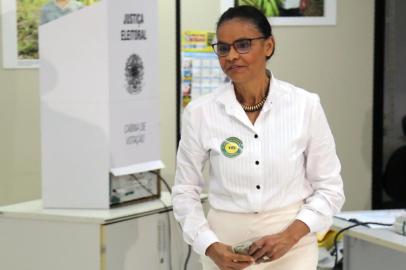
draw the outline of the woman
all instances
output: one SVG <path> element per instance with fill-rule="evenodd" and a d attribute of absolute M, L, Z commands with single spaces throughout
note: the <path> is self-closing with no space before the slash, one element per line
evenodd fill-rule
<path fill-rule="evenodd" d="M 213 45 L 221 66 L 232 82 L 220 88 L 215 92 L 190 103 L 183 113 L 182 135 L 177 156 L 177 167 L 173 195 L 174 214 L 182 226 L 185 239 L 202 258 L 203 269 L 255 269 L 304 270 L 317 269 L 317 245 L 315 232 L 327 229 L 331 224 L 332 216 L 340 210 L 344 201 L 343 187 L 340 175 L 340 164 L 336 154 L 334 140 L 317 95 L 276 79 L 266 68 L 266 63 L 275 50 L 275 43 L 268 20 L 258 9 L 248 6 L 240 6 L 228 9 L 220 18 L 217 24 L 217 43 Z M 210 164 L 209 194 L 210 210 L 206 220 L 199 197 L 204 185 L 202 171 L 207 160 Z M 230 247 L 250 239 L 254 239 L 246 254 L 235 254 Z"/>

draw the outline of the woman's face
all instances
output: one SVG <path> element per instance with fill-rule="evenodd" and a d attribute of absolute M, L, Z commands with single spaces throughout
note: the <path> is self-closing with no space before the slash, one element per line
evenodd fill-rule
<path fill-rule="evenodd" d="M 234 83 L 244 83 L 254 80 L 258 80 L 259 76 L 263 76 L 265 74 L 266 64 L 266 57 L 271 55 L 274 45 L 273 38 L 269 37 L 268 39 L 260 39 L 252 40 L 250 49 L 247 53 L 239 54 L 232 45 L 228 54 L 229 55 L 219 57 L 219 61 L 222 69 Z M 231 44 L 238 40 L 262 37 L 263 35 L 252 23 L 246 20 L 238 19 L 231 19 L 221 24 L 217 31 L 217 42 Z"/>

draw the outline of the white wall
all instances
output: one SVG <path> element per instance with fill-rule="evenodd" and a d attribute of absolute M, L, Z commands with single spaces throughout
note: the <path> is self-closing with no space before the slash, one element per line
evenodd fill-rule
<path fill-rule="evenodd" d="M 336 140 L 337 151 L 342 162 L 342 171 L 347 199 L 345 209 L 367 209 L 371 207 L 372 180 L 372 126 L 373 90 L 374 0 L 353 1 L 349 0 L 337 0 L 337 26 L 301 27 L 279 27 L 274 29 L 277 41 L 277 51 L 275 59 L 270 63 L 277 76 L 294 83 L 319 94 Z"/>
<path fill-rule="evenodd" d="M 175 6 L 175 0 L 159 0 L 159 8 L 158 12 L 159 16 L 159 62 L 160 69 L 159 69 L 160 95 L 161 135 L 161 155 L 166 167 L 162 172 L 162 176 L 171 184 L 173 180 L 174 176 L 176 152 L 176 144 L 177 140 L 176 135 L 176 29 Z"/>
<path fill-rule="evenodd" d="M 343 174 L 347 198 L 346 209 L 366 209 L 370 207 L 371 199 L 372 110 L 373 78 L 373 46 L 374 0 L 337 0 L 337 26 L 297 26 L 273 27 L 277 43 L 276 55 L 270 62 L 270 66 L 278 78 L 289 81 L 320 95 L 337 142 L 337 149 L 343 165 Z M 5 70 L 0 68 L 0 121 L 1 125 L 0 142 L 0 205 L 33 199 L 40 197 L 40 149 L 38 72 L 34 70 Z M 162 175 L 171 182 L 174 175 L 176 142 L 175 37 L 175 1 L 159 0 L 160 78 L 161 104 L 161 130 L 162 158 L 167 166 Z M 218 0 L 193 1 L 182 0 L 182 29 L 213 30 L 218 16 Z"/>

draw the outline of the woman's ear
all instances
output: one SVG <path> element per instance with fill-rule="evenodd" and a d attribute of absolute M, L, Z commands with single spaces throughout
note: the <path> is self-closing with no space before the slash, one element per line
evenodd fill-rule
<path fill-rule="evenodd" d="M 265 41 L 266 42 L 265 46 L 266 50 L 266 54 L 267 58 L 271 57 L 273 55 L 275 48 L 275 41 L 273 37 L 274 36 L 272 36 L 268 37 Z"/>

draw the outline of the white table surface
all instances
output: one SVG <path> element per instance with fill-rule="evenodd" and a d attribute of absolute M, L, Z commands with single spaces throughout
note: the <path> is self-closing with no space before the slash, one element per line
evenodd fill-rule
<path fill-rule="evenodd" d="M 161 198 L 117 207 L 105 210 L 93 209 L 43 209 L 42 204 L 42 200 L 35 200 L 11 205 L 0 207 L 0 217 L 24 218 L 31 219 L 38 219 L 58 221 L 83 222 L 88 223 L 106 224 L 119 221 L 159 212 L 168 209 L 172 209 L 171 197 L 169 193 L 164 190 L 161 194 Z M 203 202 L 207 199 L 207 195 L 203 194 L 201 197 Z"/>
<path fill-rule="evenodd" d="M 385 228 L 379 228 L 374 229 L 363 226 L 359 226 L 351 229 L 343 233 L 352 237 L 364 240 L 382 246 L 396 250 L 406 253 L 406 237 L 396 233 L 391 227 Z M 334 220 L 332 228 L 335 230 L 340 230 L 346 227 L 354 224 L 354 223 L 340 219 L 334 217 Z"/>

